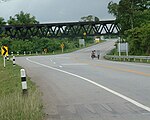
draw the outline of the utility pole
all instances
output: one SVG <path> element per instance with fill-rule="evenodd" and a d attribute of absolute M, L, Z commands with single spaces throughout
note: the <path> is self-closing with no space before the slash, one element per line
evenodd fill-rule
<path fill-rule="evenodd" d="M 133 18 L 134 14 L 134 0 L 132 0 L 131 3 L 131 13 L 130 17 L 131 23 L 131 29 L 135 28 L 134 27 L 134 24 L 133 26 L 134 22 L 133 20 L 134 16 Z"/>

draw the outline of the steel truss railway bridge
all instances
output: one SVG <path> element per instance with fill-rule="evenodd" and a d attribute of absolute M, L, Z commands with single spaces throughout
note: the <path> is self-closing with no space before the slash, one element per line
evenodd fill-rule
<path fill-rule="evenodd" d="M 78 22 L 60 23 L 53 23 L 43 24 L 25 25 L 10 25 L 0 26 L 0 36 L 4 35 L 13 38 L 30 38 L 35 36 L 40 37 L 56 38 L 57 37 L 75 37 L 92 36 L 109 35 L 119 35 L 120 31 L 120 28 L 118 24 L 113 20 L 108 20 L 108 21 L 90 22 Z"/>

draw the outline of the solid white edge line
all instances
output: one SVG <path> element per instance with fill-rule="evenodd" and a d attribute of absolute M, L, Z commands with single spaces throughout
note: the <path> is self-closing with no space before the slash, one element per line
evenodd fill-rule
<path fill-rule="evenodd" d="M 58 71 L 64 73 L 74 76 L 88 82 L 101 88 L 119 97 L 137 106 L 143 109 L 148 111 L 149 113 L 150 111 L 150 107 L 148 107 L 130 98 L 115 91 L 108 88 L 93 81 L 83 77 L 69 72 L 62 70 L 49 66 L 43 64 L 33 61 L 28 58 L 25 59 L 28 60 L 28 61 L 42 66 L 45 67 Z"/>

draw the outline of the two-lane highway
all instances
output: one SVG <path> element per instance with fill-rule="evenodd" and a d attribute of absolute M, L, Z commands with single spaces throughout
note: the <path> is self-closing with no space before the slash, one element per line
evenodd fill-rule
<path fill-rule="evenodd" d="M 91 50 L 100 50 L 102 55 L 114 47 L 113 45 L 115 41 L 111 40 L 103 43 L 71 53 L 58 55 L 46 56 L 20 57 L 17 58 L 16 62 L 27 70 L 28 75 L 39 87 L 43 94 L 43 98 L 45 110 L 46 114 L 47 114 L 46 119 L 49 120 L 149 120 L 150 118 L 150 65 L 148 64 L 134 63 L 114 62 L 101 59 L 100 60 L 96 59 L 92 60 L 90 57 Z"/>

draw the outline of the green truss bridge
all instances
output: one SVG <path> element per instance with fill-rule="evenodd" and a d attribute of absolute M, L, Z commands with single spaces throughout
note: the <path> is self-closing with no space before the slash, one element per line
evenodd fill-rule
<path fill-rule="evenodd" d="M 54 38 L 59 37 L 77 37 L 90 36 L 107 35 L 119 35 L 121 29 L 120 28 L 118 24 L 113 20 L 108 20 L 108 21 L 90 22 L 77 22 L 59 23 L 54 23 L 42 24 L 24 25 L 10 25 L 0 26 L 0 36 L 8 36 L 12 38 L 30 38 L 35 36 L 42 37 Z"/>

